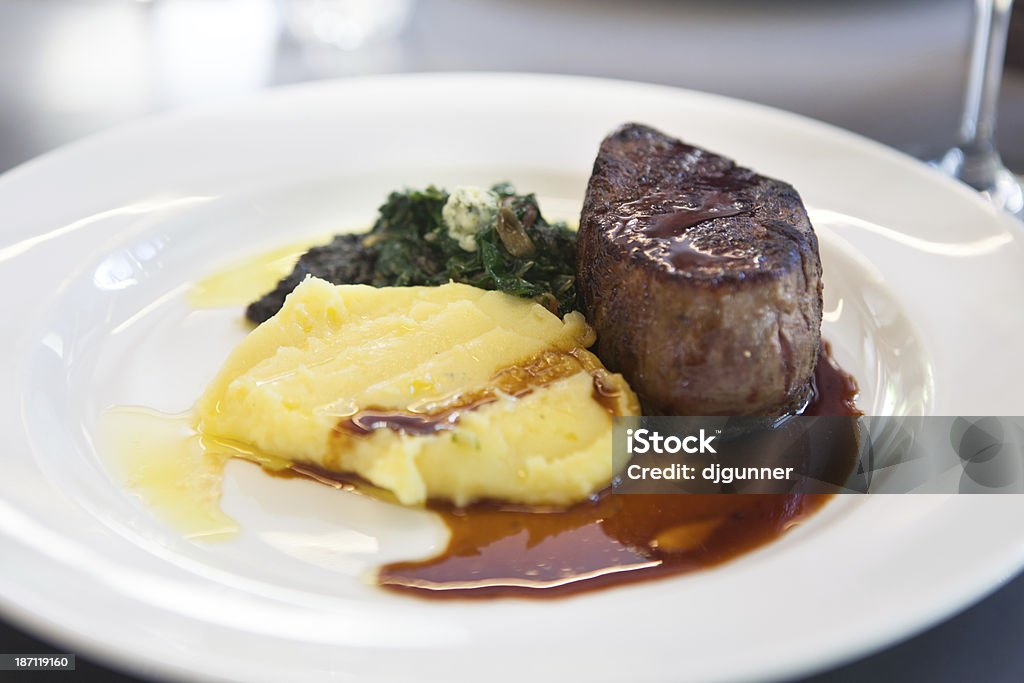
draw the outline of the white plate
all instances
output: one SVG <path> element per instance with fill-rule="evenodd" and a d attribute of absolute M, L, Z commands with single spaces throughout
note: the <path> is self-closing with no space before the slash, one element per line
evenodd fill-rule
<path fill-rule="evenodd" d="M 573 78 L 506 75 L 436 75 L 379 78 L 297 87 L 217 108 L 167 116 L 100 135 L 41 158 L 0 178 L 2 324 L 0 418 L 0 602 L 6 615 L 77 650 L 169 675 L 275 681 L 326 678 L 372 680 L 739 680 L 795 675 L 859 655 L 926 626 L 997 586 L 1024 562 L 1024 496 L 884 496 L 843 498 L 779 541 L 711 571 L 552 601 L 428 602 L 382 592 L 358 577 L 383 560 L 427 554 L 445 541 L 441 527 L 428 513 L 399 509 L 306 482 L 271 479 L 245 463 L 230 466 L 223 505 L 245 528 L 238 540 L 206 545 L 179 537 L 117 483 L 93 445 L 98 413 L 109 404 L 144 404 L 168 411 L 187 409 L 242 331 L 237 310 L 193 311 L 183 300 L 188 283 L 241 256 L 339 226 L 366 223 L 388 190 L 405 185 L 509 181 L 539 193 L 550 214 L 578 207 L 597 145 L 605 133 L 626 120 L 646 122 L 795 184 L 810 207 L 821 237 L 827 295 L 825 335 L 863 387 L 862 406 L 874 413 L 1024 414 L 1021 297 L 1024 292 L 1024 256 L 1018 224 L 994 212 L 970 192 L 887 148 L 815 122 L 737 101 L 661 87 Z"/>

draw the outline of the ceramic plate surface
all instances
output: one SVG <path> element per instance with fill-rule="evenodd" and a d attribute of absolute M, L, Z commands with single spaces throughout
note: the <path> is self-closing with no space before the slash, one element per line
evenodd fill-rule
<path fill-rule="evenodd" d="M 1023 415 L 1024 255 L 1020 225 L 990 209 L 969 191 L 887 148 L 816 122 L 738 101 L 662 87 L 564 77 L 504 75 L 434 75 L 377 78 L 296 87 L 238 102 L 142 122 L 66 147 L 0 177 L 0 286 L 3 292 L 0 345 L 0 607 L 5 615 L 77 651 L 164 675 L 247 680 L 472 680 L 709 681 L 786 677 L 854 658 L 933 623 L 1010 578 L 1024 562 L 1024 500 L 1022 496 L 845 496 L 775 543 L 709 571 L 558 600 L 426 601 L 383 592 L 363 580 L 366 572 L 386 561 L 427 556 L 445 545 L 445 529 L 429 512 L 403 509 L 308 482 L 271 478 L 244 462 L 229 465 L 222 507 L 242 525 L 239 537 L 220 543 L 189 541 L 164 524 L 115 478 L 97 441 L 98 416 L 112 404 L 141 404 L 172 413 L 187 410 L 244 331 L 239 307 L 196 311 L 185 300 L 191 283 L 245 256 L 314 235 L 368 224 L 388 191 L 402 186 L 476 184 L 505 180 L 538 194 L 547 215 L 575 218 L 601 137 L 624 121 L 645 122 L 797 186 L 820 235 L 826 290 L 824 335 L 862 387 L 860 406 L 870 414 Z"/>

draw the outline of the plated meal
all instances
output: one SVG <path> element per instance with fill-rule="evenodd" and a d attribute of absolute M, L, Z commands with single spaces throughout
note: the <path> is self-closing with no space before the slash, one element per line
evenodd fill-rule
<path fill-rule="evenodd" d="M 0 284 L 19 295 L 4 299 L 4 319 L 18 321 L 0 341 L 8 390 L 0 394 L 5 469 L 0 481 L 1 610 L 6 619 L 82 655 L 171 679 L 280 680 L 348 677 L 359 681 L 451 680 L 453 664 L 461 677 L 492 680 L 711 681 L 791 679 L 865 654 L 920 630 L 970 603 L 1024 566 L 1024 539 L 1018 527 L 1000 522 L 1024 515 L 1020 496 L 838 495 L 782 527 L 761 511 L 727 515 L 728 500 L 760 501 L 790 515 L 780 501 L 817 504 L 809 497 L 656 495 L 664 509 L 621 509 L 617 521 L 586 521 L 587 509 L 644 505 L 645 497 L 605 491 L 571 506 L 483 501 L 461 505 L 439 498 L 410 506 L 356 475 L 293 470 L 286 462 L 234 441 L 210 452 L 197 428 L 197 404 L 255 329 L 244 312 L 292 271 L 300 255 L 340 234 L 368 232 L 393 191 L 480 187 L 508 180 L 519 197 L 533 191 L 544 219 L 576 229 L 600 141 L 624 121 L 640 120 L 798 188 L 816 235 L 823 284 L 822 333 L 830 357 L 858 380 L 857 407 L 873 416 L 1022 414 L 1017 397 L 1024 370 L 1015 349 L 1024 331 L 1014 298 L 1024 289 L 1020 229 L 966 190 L 897 152 L 827 125 L 749 103 L 672 88 L 562 76 L 495 74 L 420 74 L 312 84 L 112 130 L 0 176 L 0 208 L 7 220 L 0 252 Z M 727 519 L 699 550 L 670 554 L 665 520 L 713 520 L 720 511 Z M 620 374 L 647 413 L 651 389 L 603 356 L 594 312 L 582 308 L 583 278 L 572 262 L 577 309 L 596 338 L 589 350 L 609 374 Z M 502 588 L 541 567 L 543 555 L 577 559 L 564 586 Z M 634 569 L 583 578 L 586 547 Z M 843 375 L 819 362 L 818 397 L 844 396 Z M 557 340 L 581 331 L 559 305 Z M 597 420 L 615 419 L 592 397 L 578 404 Z M 473 571 L 496 587 L 451 588 Z M 552 299 L 536 292 L 517 300 L 553 312 Z M 564 281 L 554 269 L 543 281 L 556 299 Z M 582 400 L 590 371 L 567 380 Z M 695 301 L 729 289 L 679 290 Z M 631 311 L 642 313 L 646 288 L 629 297 Z M 604 643 L 614 643 L 614 657 L 593 656 Z M 794 337 L 794 358 L 807 347 Z"/>
<path fill-rule="evenodd" d="M 276 287 L 248 305 L 245 316 L 258 326 L 234 349 L 189 415 L 172 417 L 129 406 L 106 412 L 108 443 L 129 483 L 193 537 L 231 533 L 232 523 L 218 510 L 221 471 L 231 457 L 254 461 L 271 474 L 305 477 L 407 506 L 427 506 L 442 516 L 451 534 L 446 550 L 433 558 L 384 565 L 374 577 L 383 587 L 429 597 L 553 596 L 708 567 L 775 538 L 824 504 L 825 495 L 617 495 L 608 488 L 617 474 L 610 451 L 614 418 L 642 415 L 732 416 L 856 415 L 854 380 L 835 365 L 821 339 L 822 271 L 815 234 L 796 189 L 642 125 L 626 123 L 600 144 L 577 232 L 545 219 L 533 194 L 520 194 L 510 185 L 393 191 L 369 232 L 342 234 L 303 253 Z"/>

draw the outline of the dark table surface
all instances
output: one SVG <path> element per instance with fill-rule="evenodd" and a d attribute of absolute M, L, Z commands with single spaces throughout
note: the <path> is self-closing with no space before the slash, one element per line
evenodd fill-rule
<path fill-rule="evenodd" d="M 0 171 L 76 138 L 154 112 L 295 81 L 393 71 L 502 70 L 576 73 L 658 82 L 716 92 L 777 106 L 834 123 L 926 159 L 952 144 L 959 115 L 971 4 L 965 0 L 918 0 L 815 3 L 795 0 L 759 4 L 749 0 L 616 3 L 610 0 L 499 1 L 419 0 L 395 34 L 346 52 L 300 43 L 271 26 L 264 34 L 230 35 L 234 44 L 251 51 L 251 60 L 197 67 L 186 58 L 208 47 L 170 31 L 198 4 L 169 0 L 0 0 Z M 1024 682 L 1024 575 L 1005 584 L 976 605 L 925 632 L 858 661 L 804 680 L 819 683 L 872 680 Z M 1024 72 L 1008 70 L 999 114 L 1002 149 L 1008 161 L 1024 164 Z M 731 55 L 708 64 L 673 56 L 672 49 L 700 52 L 699 46 L 760 31 L 769 19 L 776 39 L 768 52 L 760 42 L 732 41 Z M 11 681 L 64 680 L 84 674 L 103 681 L 134 681 L 111 662 L 96 662 L 79 652 L 77 673 L 17 673 Z M 0 653 L 66 653 L 63 645 L 39 640 L 0 619 Z M 630 30 L 661 46 L 661 51 L 622 54 L 611 45 L 630 46 Z M 518 43 L 494 32 L 497 25 L 510 35 L 531 35 L 531 51 L 518 50 Z M 113 60 L 93 60 L 93 50 L 101 43 L 116 55 Z M 1011 59 L 1024 63 L 1024 43 L 1011 44 Z M 158 59 L 152 59 L 153 32 L 160 34 Z M 141 44 L 147 51 L 145 61 L 131 51 Z M 253 0 L 267 12 L 275 0 Z M 616 41 L 607 41 L 612 26 Z"/>

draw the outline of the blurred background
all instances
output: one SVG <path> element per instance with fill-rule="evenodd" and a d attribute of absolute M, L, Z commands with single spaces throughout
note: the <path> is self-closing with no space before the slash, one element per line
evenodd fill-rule
<path fill-rule="evenodd" d="M 387 72 L 481 70 L 569 73 L 654 82 L 724 94 L 791 110 L 847 128 L 923 158 L 938 155 L 955 142 L 967 66 L 972 8 L 971 0 L 109 0 L 0 0 L 0 171 L 84 135 L 155 112 L 243 95 L 281 84 Z M 1002 96 L 999 135 L 1003 153 L 1010 164 L 1024 167 L 1024 72 L 1014 66 L 1023 60 L 1021 40 L 1012 40 Z"/>
<path fill-rule="evenodd" d="M 755 101 L 834 123 L 923 159 L 935 158 L 956 143 L 965 85 L 973 3 L 967 0 L 0 0 L 0 172 L 76 139 L 149 114 L 245 96 L 270 87 L 307 81 L 395 72 L 456 71 L 517 71 L 590 75 L 681 86 Z M 924 634 L 884 652 L 818 676 L 813 681 L 903 680 L 1020 682 L 1024 676 L 1024 579 L 1017 577 L 980 604 Z M 1024 3 L 1020 3 L 1012 21 L 999 112 L 998 142 L 1005 161 L 1018 172 L 1024 167 Z M 0 617 L 0 653 L 64 651 L 4 623 Z M 79 658 L 79 670 L 111 681 L 121 677 Z"/>

